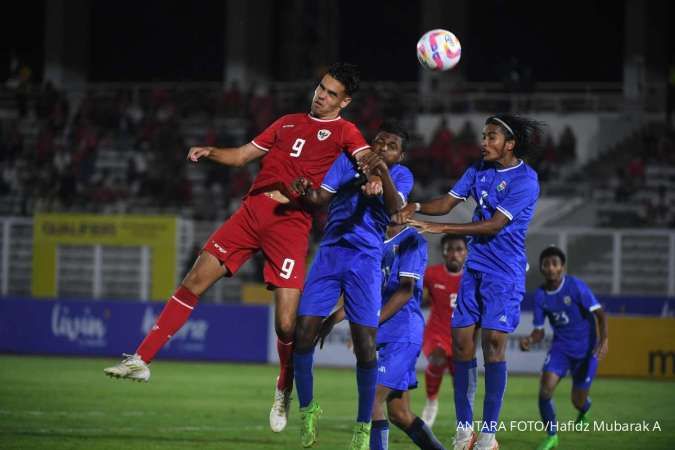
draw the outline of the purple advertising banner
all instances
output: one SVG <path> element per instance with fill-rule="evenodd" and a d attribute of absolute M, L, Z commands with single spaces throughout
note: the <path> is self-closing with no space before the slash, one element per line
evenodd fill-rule
<path fill-rule="evenodd" d="M 153 325 L 164 304 L 152 302 L 43 300 L 7 298 L 1 298 L 0 303 L 0 352 L 12 353 L 115 356 L 133 352 Z M 158 354 L 158 358 L 260 362 L 267 362 L 268 328 L 269 308 L 265 306 L 217 305 L 205 304 L 197 306 L 186 324 L 176 333 Z"/>

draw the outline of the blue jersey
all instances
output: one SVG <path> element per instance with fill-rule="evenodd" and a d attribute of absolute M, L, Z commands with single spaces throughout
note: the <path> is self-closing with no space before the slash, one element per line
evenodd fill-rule
<path fill-rule="evenodd" d="M 495 164 L 481 160 L 468 168 L 449 193 L 454 197 L 465 200 L 472 195 L 477 204 L 471 221 L 476 222 L 491 219 L 498 210 L 509 218 L 509 222 L 494 236 L 473 236 L 469 242 L 466 266 L 475 270 L 524 281 L 527 262 L 525 244 L 528 225 L 534 214 L 540 189 L 536 172 L 522 161 L 514 167 L 499 169 Z"/>
<path fill-rule="evenodd" d="M 592 312 L 602 307 L 599 303 L 587 285 L 579 279 L 569 275 L 565 275 L 559 288 L 554 291 L 547 291 L 542 287 L 535 291 L 533 324 L 535 328 L 543 329 L 546 316 L 554 331 L 552 349 L 556 349 L 574 358 L 581 358 L 589 355 L 596 343 L 596 329 L 595 322 Z"/>
<path fill-rule="evenodd" d="M 341 240 L 345 240 L 357 248 L 381 252 L 384 235 L 390 219 L 384 205 L 383 196 L 369 196 L 361 195 L 361 188 L 353 181 L 360 176 L 352 159 L 342 153 L 333 164 L 323 180 L 321 187 L 332 193 L 336 193 L 329 207 L 328 219 L 320 246 L 336 244 Z M 413 175 L 407 167 L 397 164 L 389 168 L 390 175 L 399 194 L 405 203 L 414 183 Z"/>
<path fill-rule="evenodd" d="M 383 279 L 382 304 L 385 304 L 399 287 L 401 277 L 409 277 L 415 279 L 415 285 L 413 295 L 408 302 L 404 305 L 391 317 L 380 325 L 377 334 L 377 343 L 403 342 L 421 344 L 423 340 L 424 318 L 421 311 L 421 304 L 423 293 L 423 276 L 427 262 L 427 241 L 413 228 L 406 228 L 393 237 L 384 242 L 384 254 L 382 263 Z"/>

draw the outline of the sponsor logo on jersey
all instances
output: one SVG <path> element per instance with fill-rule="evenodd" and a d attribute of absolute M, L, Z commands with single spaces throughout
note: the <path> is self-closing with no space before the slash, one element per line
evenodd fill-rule
<path fill-rule="evenodd" d="M 481 176 L 483 177 L 480 179 L 480 182 L 484 182 L 486 181 L 486 177 L 485 176 Z"/>
<path fill-rule="evenodd" d="M 317 133 L 317 139 L 320 141 L 322 141 L 328 138 L 331 134 L 332 133 L 328 130 L 324 129 L 320 129 Z"/>
<path fill-rule="evenodd" d="M 432 286 L 434 287 L 432 288 L 445 290 L 446 288 L 446 286 L 442 284 L 436 283 Z"/>
<path fill-rule="evenodd" d="M 497 191 L 501 191 L 505 189 L 507 184 L 505 180 L 503 180 L 497 187 Z"/>
<path fill-rule="evenodd" d="M 224 254 L 227 253 L 227 250 L 226 250 L 221 246 L 217 243 L 213 241 L 212 241 L 214 246 L 219 252 Z"/>
<path fill-rule="evenodd" d="M 500 316 L 498 320 L 500 321 L 498 322 L 506 323 L 507 321 L 507 317 L 505 315 L 501 315 L 503 316 Z"/>
<path fill-rule="evenodd" d="M 286 124 L 281 127 L 283 128 L 290 128 L 296 126 L 293 124 Z"/>

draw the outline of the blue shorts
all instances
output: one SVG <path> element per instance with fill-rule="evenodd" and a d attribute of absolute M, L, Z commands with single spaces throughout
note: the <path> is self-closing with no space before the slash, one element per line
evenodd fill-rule
<path fill-rule="evenodd" d="M 465 268 L 462 278 L 452 319 L 452 328 L 458 328 L 476 325 L 484 329 L 492 329 L 509 333 L 513 332 L 517 328 L 520 318 L 520 304 L 524 296 L 525 286 L 524 280 L 515 281 L 509 278 L 496 276 L 492 274 Z"/>
<path fill-rule="evenodd" d="M 320 246 L 305 283 L 298 310 L 298 316 L 313 316 L 326 317 L 331 313 L 340 296 L 343 292 L 346 316 L 350 322 L 374 328 L 378 326 L 381 304 L 381 288 L 382 284 L 381 257 L 379 253 L 374 255 L 363 250 L 357 249 L 348 244 L 343 245 L 339 244 L 328 246 Z"/>
<path fill-rule="evenodd" d="M 588 390 L 591 385 L 596 373 L 598 364 L 598 360 L 596 356 L 592 354 L 590 356 L 581 358 L 573 358 L 558 349 L 551 348 L 546 357 L 542 371 L 555 373 L 561 378 L 566 377 L 568 370 L 571 374 L 573 379 L 573 386 L 577 388 Z"/>
<path fill-rule="evenodd" d="M 378 367 L 377 384 L 382 385 L 391 389 L 401 391 L 405 391 L 417 388 L 417 382 L 415 366 L 421 350 L 422 344 L 392 342 L 378 345 Z"/>

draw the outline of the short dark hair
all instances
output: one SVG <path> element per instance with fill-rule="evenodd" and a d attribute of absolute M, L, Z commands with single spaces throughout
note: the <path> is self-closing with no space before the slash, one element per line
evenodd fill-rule
<path fill-rule="evenodd" d="M 539 259 L 539 263 L 540 267 L 545 258 L 555 256 L 559 257 L 563 266 L 566 264 L 566 255 L 562 250 L 555 246 L 551 245 L 543 250 L 540 255 Z"/>
<path fill-rule="evenodd" d="M 359 90 L 360 76 L 359 70 L 357 66 L 353 64 L 342 62 L 335 62 L 327 71 L 328 74 L 340 82 L 345 87 L 345 91 L 347 95 L 351 96 Z"/>
<path fill-rule="evenodd" d="M 463 235 L 451 234 L 444 234 L 441 240 L 441 248 L 443 248 L 447 242 L 449 242 L 455 240 L 460 240 L 464 242 L 465 246 L 467 245 L 467 237 Z"/>
<path fill-rule="evenodd" d="M 386 120 L 380 125 L 379 130 L 385 132 L 389 133 L 394 134 L 400 137 L 402 141 L 402 146 L 404 146 L 406 142 L 409 138 L 408 134 L 403 127 L 398 121 L 389 119 L 390 120 Z"/>
<path fill-rule="evenodd" d="M 506 138 L 511 139 L 515 141 L 514 153 L 516 157 L 523 157 L 538 149 L 542 140 L 543 134 L 544 123 L 521 116 L 503 113 L 498 113 L 486 119 L 485 124 L 491 124 L 499 126 Z"/>

